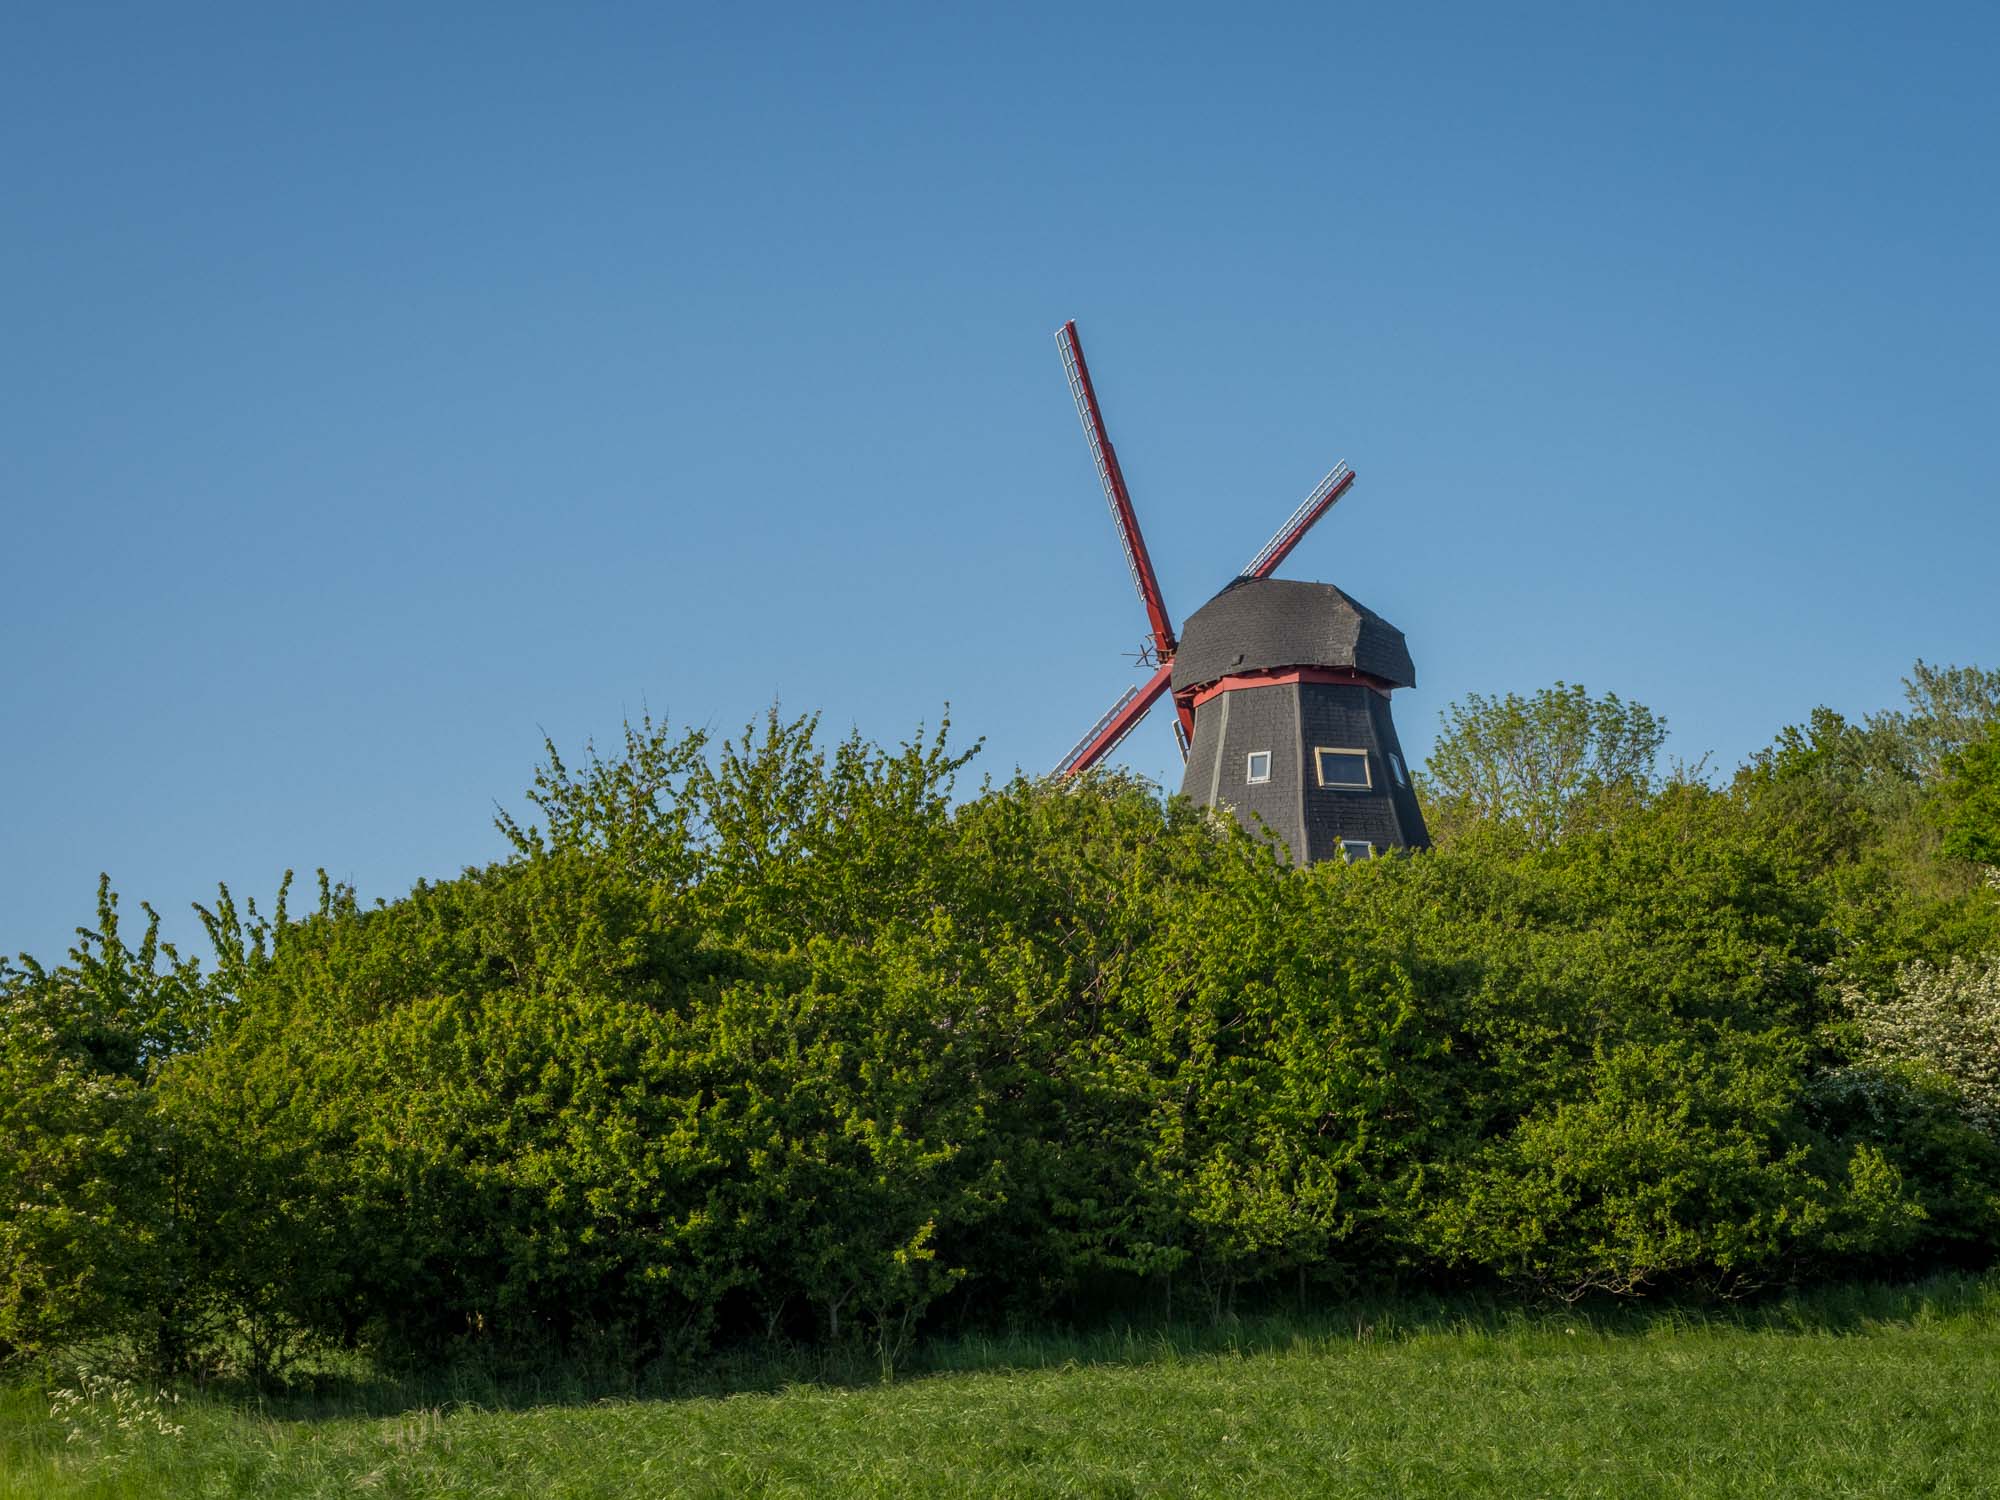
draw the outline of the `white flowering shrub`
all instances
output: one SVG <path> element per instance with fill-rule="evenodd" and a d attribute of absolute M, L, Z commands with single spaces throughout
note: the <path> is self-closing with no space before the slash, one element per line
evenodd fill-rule
<path fill-rule="evenodd" d="M 1968 1122 L 2000 1137 L 2000 952 L 1975 959 L 1954 958 L 1947 968 L 1916 962 L 1902 969 L 1894 993 L 1886 998 L 1869 997 L 1850 990 L 1848 998 L 1866 1042 L 1866 1060 L 1880 1064 L 1916 1064 L 1948 1080 L 1959 1093 L 1961 1110 Z"/>

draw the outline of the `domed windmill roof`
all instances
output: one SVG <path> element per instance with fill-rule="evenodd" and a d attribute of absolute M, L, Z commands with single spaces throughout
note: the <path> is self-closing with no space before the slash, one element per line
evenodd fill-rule
<path fill-rule="evenodd" d="M 1239 577 L 1186 620 L 1172 665 L 1172 688 L 1181 692 L 1234 674 L 1294 667 L 1346 668 L 1373 676 L 1401 688 L 1415 685 L 1415 672 L 1402 631 L 1334 586 L 1317 582 Z"/>

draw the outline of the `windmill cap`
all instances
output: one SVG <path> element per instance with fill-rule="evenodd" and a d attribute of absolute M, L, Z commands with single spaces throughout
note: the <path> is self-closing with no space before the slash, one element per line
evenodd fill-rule
<path fill-rule="evenodd" d="M 1295 667 L 1348 668 L 1405 688 L 1415 684 L 1415 670 L 1402 632 L 1334 586 L 1317 582 L 1240 578 L 1187 618 L 1173 662 L 1172 685 L 1176 691 L 1200 687 L 1234 674 Z"/>

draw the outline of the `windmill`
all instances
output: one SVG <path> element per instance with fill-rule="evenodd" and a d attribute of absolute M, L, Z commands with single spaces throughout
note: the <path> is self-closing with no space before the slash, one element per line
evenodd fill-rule
<path fill-rule="evenodd" d="M 1071 391 L 1148 625 L 1140 661 L 1155 668 L 1145 683 L 1129 688 L 1064 757 L 1055 774 L 1068 778 L 1102 762 L 1163 696 L 1172 696 L 1175 735 L 1185 763 L 1182 792 L 1207 806 L 1226 807 L 1277 835 L 1299 864 L 1429 843 L 1388 706 L 1393 689 L 1415 685 L 1415 671 L 1400 631 L 1332 585 L 1274 579 L 1274 571 L 1353 484 L 1355 473 L 1337 463 L 1229 584 L 1187 619 L 1184 635 L 1176 636 L 1072 319 L 1056 335 Z"/>

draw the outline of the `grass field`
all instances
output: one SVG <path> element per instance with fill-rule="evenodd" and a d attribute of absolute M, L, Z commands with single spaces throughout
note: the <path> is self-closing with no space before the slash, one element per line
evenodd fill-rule
<path fill-rule="evenodd" d="M 602 1396 L 569 1378 L 505 1387 L 466 1374 L 416 1387 L 366 1383 L 260 1408 L 194 1396 L 169 1410 L 180 1436 L 120 1429 L 106 1400 L 56 1420 L 40 1384 L 15 1384 L 0 1400 L 0 1497 L 593 1497 L 781 1495 L 1766 1496 L 2000 1496 L 2000 1279 L 1850 1290 L 1725 1314 L 1674 1311 L 1596 1316 L 1405 1305 L 1220 1327 L 1054 1339 L 946 1341 L 925 1351 L 920 1370 L 893 1383 L 788 1383 L 738 1370 L 735 1394 Z"/>

